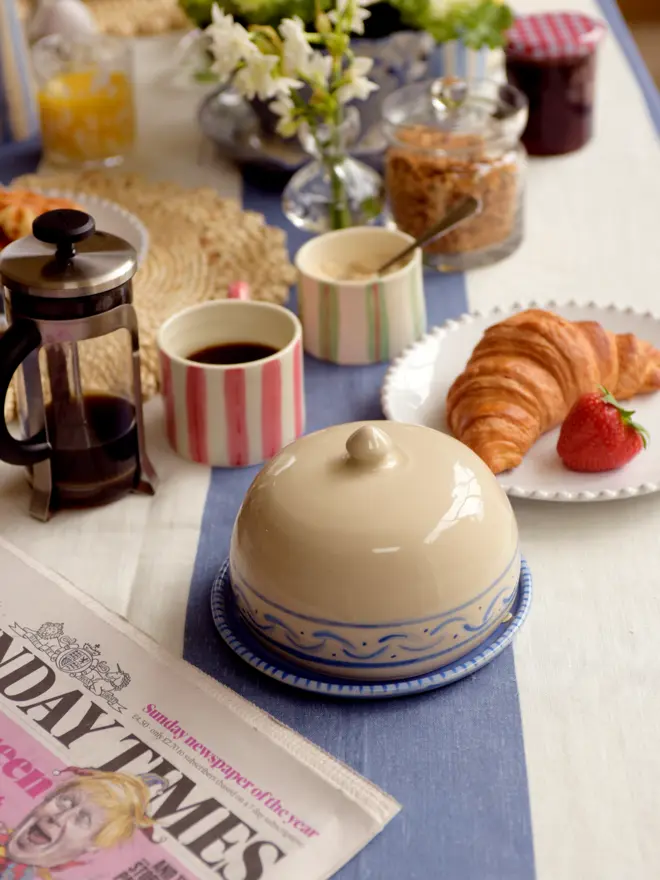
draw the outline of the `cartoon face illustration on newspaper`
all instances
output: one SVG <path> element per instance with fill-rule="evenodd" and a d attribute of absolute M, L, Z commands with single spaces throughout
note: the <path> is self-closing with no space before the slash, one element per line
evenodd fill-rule
<path fill-rule="evenodd" d="M 48 793 L 46 797 L 12 826 L 0 825 L 0 880 L 32 880 L 38 878 L 50 878 L 68 868 L 81 866 L 91 861 L 96 853 L 126 843 L 137 832 L 154 828 L 147 809 L 153 788 L 164 785 L 164 781 L 150 773 L 140 777 L 122 773 L 70 768 L 64 772 L 71 776 Z"/>

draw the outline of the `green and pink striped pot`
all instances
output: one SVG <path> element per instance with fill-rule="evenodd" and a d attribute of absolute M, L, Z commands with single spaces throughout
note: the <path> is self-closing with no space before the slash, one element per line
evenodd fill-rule
<path fill-rule="evenodd" d="M 322 360 L 348 365 L 388 362 L 425 334 L 427 325 L 423 286 L 422 252 L 418 248 L 402 268 L 383 276 L 351 281 L 341 280 L 341 275 L 347 268 L 355 265 L 371 269 L 383 263 L 412 241 L 410 237 L 396 230 L 374 227 L 357 227 L 324 234 L 309 241 L 297 253 L 299 315 L 303 326 L 303 345 L 306 352 Z"/>

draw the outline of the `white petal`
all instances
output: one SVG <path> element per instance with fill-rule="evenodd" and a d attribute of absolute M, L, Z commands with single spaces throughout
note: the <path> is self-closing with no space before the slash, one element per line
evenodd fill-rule
<path fill-rule="evenodd" d="M 283 95 L 288 95 L 293 90 L 301 89 L 304 84 L 301 80 L 285 77 L 279 77 L 274 80 L 276 88 L 278 94 Z"/>
<path fill-rule="evenodd" d="M 365 78 L 357 78 L 353 84 L 356 98 L 364 100 L 374 91 L 378 89 L 378 85 Z"/>
<path fill-rule="evenodd" d="M 351 101 L 355 97 L 355 93 L 353 84 L 349 83 L 341 86 L 335 93 L 337 99 L 340 104 L 345 104 Z"/>
<path fill-rule="evenodd" d="M 214 24 L 221 25 L 228 23 L 229 24 L 233 23 L 233 15 L 225 14 L 215 2 L 212 7 L 212 20 Z"/>
<path fill-rule="evenodd" d="M 293 102 L 287 95 L 281 95 L 268 105 L 272 112 L 279 116 L 289 116 L 294 108 Z"/>
<path fill-rule="evenodd" d="M 233 86 L 242 96 L 249 100 L 254 99 L 257 90 L 248 68 L 244 68 L 238 71 L 233 80 Z"/>
<path fill-rule="evenodd" d="M 304 35 L 305 33 L 304 25 L 301 19 L 297 15 L 290 18 L 284 18 L 280 23 L 279 28 L 280 34 L 284 37 L 305 39 Z"/>
<path fill-rule="evenodd" d="M 324 55 L 317 51 L 314 51 L 305 64 L 300 70 L 301 75 L 315 82 L 326 83 L 330 75 L 332 63 L 332 58 L 328 55 Z"/>
<path fill-rule="evenodd" d="M 350 28 L 353 33 L 362 34 L 364 33 L 364 26 L 363 22 L 372 14 L 367 10 L 359 8 L 356 8 L 353 15 Z"/>
<path fill-rule="evenodd" d="M 374 62 L 372 58 L 362 56 L 358 56 L 354 58 L 349 70 L 349 75 L 353 78 L 359 76 L 366 76 L 371 71 Z"/>

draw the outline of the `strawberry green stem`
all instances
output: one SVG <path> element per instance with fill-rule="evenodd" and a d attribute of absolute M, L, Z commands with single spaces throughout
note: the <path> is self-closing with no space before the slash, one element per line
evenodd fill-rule
<path fill-rule="evenodd" d="M 641 436 L 644 448 L 646 448 L 650 439 L 650 435 L 646 429 L 631 419 L 635 412 L 634 410 L 626 410 L 604 386 L 598 386 L 601 393 L 603 402 L 616 408 L 620 415 L 625 426 L 630 426 Z"/>

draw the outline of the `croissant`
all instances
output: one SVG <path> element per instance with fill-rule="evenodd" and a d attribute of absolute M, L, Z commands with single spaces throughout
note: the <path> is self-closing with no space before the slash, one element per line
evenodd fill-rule
<path fill-rule="evenodd" d="M 16 240 L 30 234 L 32 230 L 32 223 L 40 215 L 48 211 L 61 208 L 80 209 L 73 201 L 65 198 L 51 197 L 21 189 L 14 190 L 0 190 L 0 234 L 6 243 Z"/>
<path fill-rule="evenodd" d="M 474 350 L 463 373 L 456 378 L 447 395 L 446 408 L 448 424 L 453 434 L 481 457 L 495 474 L 517 467 L 526 453 L 543 433 L 561 424 L 578 397 L 603 385 L 620 400 L 660 389 L 660 352 L 633 334 L 613 334 L 594 321 L 569 321 L 549 311 L 530 308 L 488 328 Z"/>

